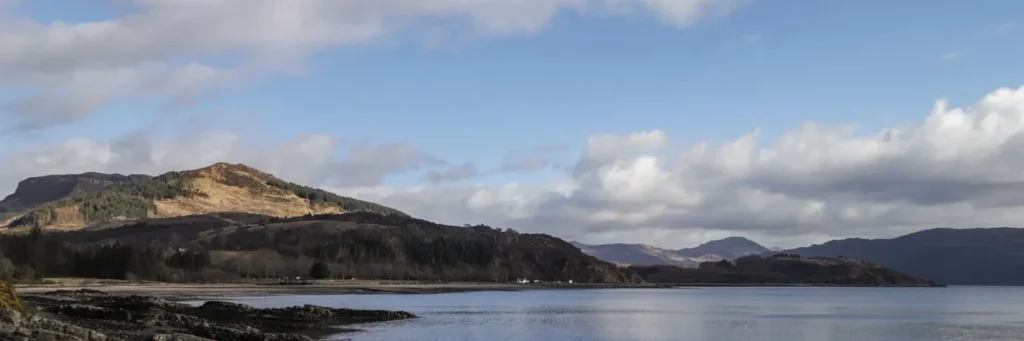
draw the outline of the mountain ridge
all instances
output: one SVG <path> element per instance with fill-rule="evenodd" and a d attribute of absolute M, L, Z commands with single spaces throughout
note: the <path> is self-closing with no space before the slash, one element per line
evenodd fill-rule
<path fill-rule="evenodd" d="M 743 237 L 730 237 L 722 239 L 710 241 L 691 248 L 686 248 L 674 250 L 660 248 L 645 244 L 629 244 L 621 243 L 590 245 L 575 241 L 571 243 L 586 253 L 603 260 L 622 265 L 659 265 L 666 264 L 693 268 L 703 262 L 725 260 L 733 260 L 740 257 L 767 253 L 771 250 L 755 242 Z"/>
<path fill-rule="evenodd" d="M 260 214 L 279 217 L 366 211 L 388 214 L 407 215 L 403 212 L 378 204 L 342 196 L 319 189 L 285 181 L 247 165 L 220 162 L 203 168 L 168 172 L 157 176 L 108 174 L 92 172 L 78 174 L 36 177 L 23 180 L 13 193 L 0 202 L 3 226 L 20 227 L 82 228 L 93 224 L 114 221 L 128 221 L 152 218 L 163 218 L 222 212 L 236 212 Z M 79 191 L 82 183 L 87 185 Z"/>
<path fill-rule="evenodd" d="M 952 285 L 1024 285 L 1024 229 L 1007 227 L 962 229 L 940 228 L 924 230 L 893 238 L 883 239 L 872 239 L 856 238 L 842 239 L 784 251 L 788 253 L 806 256 L 831 257 L 843 256 L 877 263 L 911 275 L 930 279 Z"/>
<path fill-rule="evenodd" d="M 30 177 L 18 182 L 15 191 L 0 200 L 0 221 L 5 220 L 5 216 L 43 204 L 47 202 L 59 200 L 71 196 L 104 190 L 129 181 L 151 178 L 151 176 L 139 174 L 124 175 L 117 173 L 109 174 L 94 172 L 88 172 L 77 174 L 58 174 Z"/>

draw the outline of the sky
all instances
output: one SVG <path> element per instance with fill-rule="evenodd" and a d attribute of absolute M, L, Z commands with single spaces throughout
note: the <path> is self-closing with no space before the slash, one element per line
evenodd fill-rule
<path fill-rule="evenodd" d="M 592 243 L 644 243 L 667 248 L 690 247 L 718 237 L 744 236 L 770 246 L 795 247 L 842 237 L 886 238 L 934 227 L 1019 226 L 1024 216 L 1024 34 L 1024 2 L 1013 0 L 969 1 L 587 0 L 0 0 L 0 193 L 9 193 L 26 177 L 91 171 L 152 174 L 203 167 L 216 162 L 244 163 L 292 181 L 386 204 L 423 218 L 449 224 L 480 223 Z"/>

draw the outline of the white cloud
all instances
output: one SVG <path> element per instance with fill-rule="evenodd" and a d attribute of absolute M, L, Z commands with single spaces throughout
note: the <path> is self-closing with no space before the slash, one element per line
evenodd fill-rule
<path fill-rule="evenodd" d="M 223 0 L 201 1 L 163 0 L 133 0 L 135 10 L 129 14 L 103 21 L 72 23 L 58 21 L 45 23 L 0 12 L 0 87 L 38 92 L 31 96 L 0 104 L 0 114 L 10 116 L 4 128 L 20 130 L 39 129 L 80 120 L 112 100 L 128 96 L 145 96 L 158 99 L 182 100 L 221 87 L 278 72 L 300 70 L 305 56 L 327 47 L 367 42 L 425 23 L 424 18 L 466 21 L 476 34 L 520 34 L 540 31 L 558 12 L 570 10 L 585 12 L 605 11 L 611 8 L 650 11 L 674 25 L 688 26 L 705 17 L 719 15 L 735 8 L 736 0 L 435 0 Z M 210 63 L 219 57 L 233 62 Z"/>
<path fill-rule="evenodd" d="M 367 194 L 371 198 L 396 205 L 424 217 L 458 223 L 473 219 L 523 230 L 554 233 L 567 238 L 604 242 L 611 236 L 621 236 L 626 242 L 645 242 L 672 247 L 686 246 L 701 236 L 743 235 L 786 247 L 836 237 L 869 237 L 890 236 L 930 227 L 1016 226 L 1024 217 L 1024 117 L 1024 88 L 995 90 L 970 107 L 951 108 L 941 99 L 920 123 L 861 135 L 852 126 L 827 126 L 810 123 L 786 132 L 773 141 L 763 141 L 757 131 L 723 143 L 704 142 L 686 146 L 669 145 L 667 135 L 662 131 L 641 132 L 623 136 L 606 135 L 591 137 L 573 172 L 558 180 L 558 191 L 552 184 L 518 185 L 515 190 L 491 188 L 421 188 L 416 191 Z M 445 203 L 419 204 L 440 197 L 447 197 Z"/>
<path fill-rule="evenodd" d="M 113 140 L 73 139 L 52 145 L 28 147 L 0 154 L 0 163 L 8 166 L 0 169 L 0 193 L 13 191 L 18 181 L 34 176 L 91 172 L 160 174 L 168 171 L 200 168 L 219 162 L 243 163 L 277 175 L 286 180 L 319 186 L 332 183 L 344 186 L 377 186 L 388 176 L 413 171 L 440 163 L 437 159 L 413 146 L 405 144 L 341 146 L 334 137 L 323 135 L 301 135 L 277 145 L 264 145 L 257 136 L 242 136 L 228 131 L 205 131 L 178 136 L 173 139 L 157 139 L 141 131 Z M 347 151 L 341 158 L 336 156 Z"/>
<path fill-rule="evenodd" d="M 739 235 L 782 246 L 845 236 L 889 236 L 923 228 L 1015 225 L 1024 217 L 1024 88 L 995 90 L 971 106 L 951 109 L 943 99 L 918 123 L 865 134 L 852 127 L 806 123 L 768 141 L 757 130 L 728 140 L 675 145 L 666 131 L 654 130 L 622 135 L 595 135 L 581 142 L 585 147 L 569 171 L 544 183 L 511 183 L 498 186 L 429 185 L 393 188 L 384 184 L 389 175 L 422 171 L 436 183 L 478 175 L 474 163 L 452 165 L 410 144 L 344 145 L 333 135 L 302 135 L 278 144 L 228 131 L 202 131 L 161 140 L 142 131 L 112 140 L 72 139 L 55 144 L 0 151 L 0 190 L 12 191 L 17 181 L 30 176 L 91 171 L 150 174 L 200 167 L 221 161 L 246 163 L 292 181 L 333 188 L 338 192 L 385 203 L 422 217 L 448 223 L 484 223 L 594 242 L 644 242 L 670 247 L 689 246 L 709 238 Z M 553 17 L 566 10 L 589 15 L 649 14 L 680 28 L 733 10 L 745 0 L 291 0 L 134 0 L 135 12 L 105 21 L 78 23 L 40 23 L 0 10 L 0 89 L 26 95 L 0 105 L 0 129 L 41 129 L 82 119 L 112 101 L 130 96 L 186 103 L 199 94 L 281 72 L 301 71 L 303 58 L 324 48 L 368 42 L 439 19 L 462 21 L 479 35 L 528 34 L 543 30 Z M 549 150 L 509 155 L 497 169 L 504 171 L 553 169 Z M 0 0 L 2 10 L 12 0 Z"/>
<path fill-rule="evenodd" d="M 934 227 L 1015 226 L 1024 218 L 1024 117 L 1024 87 L 997 89 L 969 107 L 952 108 L 942 99 L 918 123 L 864 134 L 849 126 L 829 126 L 807 122 L 767 142 L 755 131 L 725 142 L 701 142 L 689 145 L 672 144 L 666 132 L 657 130 L 623 135 L 599 135 L 589 138 L 573 169 L 544 183 L 510 183 L 498 186 L 430 185 L 391 188 L 381 181 L 391 174 L 437 170 L 439 175 L 471 164 L 451 165 L 409 144 L 360 146 L 339 144 L 334 136 L 304 135 L 276 144 L 257 143 L 261 139 L 220 131 L 205 131 L 163 141 L 141 132 L 110 141 L 74 139 L 52 145 L 27 147 L 0 154 L 0 189 L 12 190 L 17 180 L 35 175 L 92 171 L 154 174 L 166 171 L 199 167 L 221 161 L 246 163 L 291 180 L 391 205 L 417 216 L 450 224 L 483 223 L 592 242 L 605 242 L 620 238 L 625 242 L 645 242 L 668 247 L 689 246 L 710 237 L 741 235 L 773 245 L 791 246 L 838 237 L 883 237 Z"/>

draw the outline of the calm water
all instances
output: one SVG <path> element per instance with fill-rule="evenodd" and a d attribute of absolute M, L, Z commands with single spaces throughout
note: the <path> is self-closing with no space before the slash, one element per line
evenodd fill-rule
<path fill-rule="evenodd" d="M 485 292 L 427 295 L 380 295 L 282 296 L 238 299 L 234 301 L 262 307 L 277 307 L 301 304 L 316 304 L 337 307 L 407 310 L 420 315 L 419 319 L 365 326 L 366 332 L 341 335 L 337 339 L 368 340 L 590 340 L 811 341 L 929 341 L 1024 340 L 1024 288 L 953 287 L 949 288 L 731 288 L 582 290 L 546 290 L 515 292 Z"/>

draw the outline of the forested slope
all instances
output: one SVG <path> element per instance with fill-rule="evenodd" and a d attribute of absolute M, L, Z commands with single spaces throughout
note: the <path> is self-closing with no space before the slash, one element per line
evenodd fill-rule
<path fill-rule="evenodd" d="M 147 220 L 115 228 L 58 232 L 42 232 L 37 229 L 30 233 L 0 236 L 0 247 L 12 268 L 7 276 L 30 277 L 78 276 L 83 277 L 144 279 L 167 281 L 228 281 L 243 278 L 307 277 L 315 262 L 325 265 L 330 277 L 462 281 L 511 281 L 518 278 L 593 283 L 632 283 L 640 281 L 632 272 L 584 254 L 567 242 L 544 234 L 525 234 L 483 226 L 447 226 L 405 216 L 361 212 L 357 213 L 290 218 L 280 218 L 248 214 L 218 214 Z"/>
<path fill-rule="evenodd" d="M 845 258 L 817 257 L 803 257 L 792 254 L 776 254 L 766 257 L 753 255 L 739 258 L 734 261 L 703 262 L 697 269 L 679 267 L 670 265 L 634 266 L 629 267 L 647 281 L 654 283 L 680 284 L 784 285 L 844 285 L 867 286 L 936 286 L 940 284 L 929 280 L 917 278 L 870 262 Z"/>

